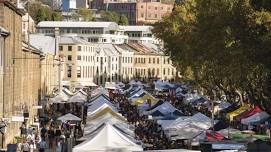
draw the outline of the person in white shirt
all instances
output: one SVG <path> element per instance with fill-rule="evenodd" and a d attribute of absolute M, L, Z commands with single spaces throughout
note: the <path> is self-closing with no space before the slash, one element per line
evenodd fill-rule
<path fill-rule="evenodd" d="M 24 142 L 22 145 L 22 151 L 25 152 L 29 152 L 30 151 L 30 147 L 28 143 L 27 143 L 25 139 Z"/>
<path fill-rule="evenodd" d="M 34 151 L 36 148 L 36 146 L 33 140 L 31 140 L 30 145 L 30 151 L 28 152 L 34 152 Z"/>

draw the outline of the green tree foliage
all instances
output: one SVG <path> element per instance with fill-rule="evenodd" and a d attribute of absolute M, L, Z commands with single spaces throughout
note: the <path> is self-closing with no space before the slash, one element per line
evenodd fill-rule
<path fill-rule="evenodd" d="M 114 22 L 118 23 L 116 24 L 124 25 L 128 25 L 128 19 L 127 17 L 123 15 L 119 15 L 118 13 L 109 11 L 102 11 L 101 14 L 101 21 Z"/>
<path fill-rule="evenodd" d="M 81 18 L 82 16 L 83 21 L 92 21 L 93 20 L 92 11 L 86 8 L 83 8 L 79 9 L 78 13 Z"/>
<path fill-rule="evenodd" d="M 128 19 L 125 15 L 121 15 L 118 23 L 120 25 L 128 25 L 129 23 Z"/>
<path fill-rule="evenodd" d="M 44 10 L 40 8 L 37 10 L 37 12 L 34 17 L 34 19 L 37 23 L 41 21 L 44 21 L 46 19 L 46 15 Z"/>
<path fill-rule="evenodd" d="M 175 64 L 184 75 L 184 81 L 192 82 L 195 86 L 203 89 L 207 95 L 212 96 L 214 89 L 218 94 L 222 93 L 226 95 L 228 99 L 233 101 L 238 98 L 242 102 L 245 100 L 256 103 L 261 103 L 266 107 L 270 107 L 270 103 L 271 97 L 269 92 L 271 84 L 270 77 L 271 45 L 271 14 L 263 9 L 255 9 L 251 1 L 247 0 L 184 0 L 181 4 L 176 6 L 173 12 L 169 15 L 163 18 L 163 20 L 155 25 L 154 32 L 156 36 L 164 41 L 165 52 L 170 55 Z"/>
<path fill-rule="evenodd" d="M 53 12 L 52 15 L 52 20 L 55 21 L 61 21 L 62 19 L 62 17 L 61 12 Z"/>
<path fill-rule="evenodd" d="M 60 12 L 56 12 L 52 10 L 49 6 L 45 5 L 40 2 L 31 2 L 29 5 L 29 13 L 30 15 L 36 23 L 39 23 L 41 21 L 57 21 L 62 20 L 62 16 Z"/>

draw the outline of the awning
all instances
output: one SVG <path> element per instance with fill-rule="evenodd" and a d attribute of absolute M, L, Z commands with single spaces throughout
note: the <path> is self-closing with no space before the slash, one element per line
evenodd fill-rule
<path fill-rule="evenodd" d="M 249 104 L 245 104 L 247 105 L 242 106 L 236 110 L 227 114 L 227 118 L 228 117 L 231 122 L 234 118 L 235 117 L 245 112 L 250 109 L 250 105 Z"/>
<path fill-rule="evenodd" d="M 247 125 L 252 125 L 261 124 L 259 123 L 263 122 L 269 118 L 270 116 L 269 114 L 263 111 L 259 113 L 257 113 L 247 118 L 241 120 L 241 123 Z"/>
<path fill-rule="evenodd" d="M 58 118 L 57 120 L 64 121 L 81 121 L 81 118 L 78 117 L 70 113 L 67 114 Z"/>
<path fill-rule="evenodd" d="M 245 112 L 242 114 L 236 117 L 236 120 L 239 120 L 247 118 L 257 113 L 263 112 L 262 111 L 262 109 L 258 106 L 255 107 L 249 111 Z"/>

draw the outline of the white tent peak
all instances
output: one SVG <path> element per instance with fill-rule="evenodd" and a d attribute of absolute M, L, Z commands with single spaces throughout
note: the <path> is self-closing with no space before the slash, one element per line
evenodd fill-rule
<path fill-rule="evenodd" d="M 57 120 L 66 121 L 81 121 L 81 118 L 78 117 L 70 113 L 67 114 L 62 116 L 57 119 Z"/>
<path fill-rule="evenodd" d="M 91 139 L 88 140 L 74 147 L 73 150 L 75 152 L 81 152 L 100 151 L 111 151 L 116 150 L 135 151 L 141 151 L 143 150 L 141 146 L 138 145 L 131 141 L 131 140 L 121 133 L 110 124 L 106 123 L 103 129 Z"/>

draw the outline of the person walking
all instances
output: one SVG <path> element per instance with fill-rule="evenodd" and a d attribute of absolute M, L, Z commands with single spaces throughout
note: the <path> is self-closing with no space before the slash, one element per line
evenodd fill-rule
<path fill-rule="evenodd" d="M 60 140 L 58 140 L 56 146 L 56 148 L 55 152 L 62 152 L 62 144 Z"/>
<path fill-rule="evenodd" d="M 25 152 L 29 152 L 30 150 L 30 146 L 25 139 L 22 145 L 22 151 Z"/>
<path fill-rule="evenodd" d="M 43 138 L 39 144 L 39 152 L 45 152 L 45 148 L 46 150 L 48 146 L 44 138 Z"/>

